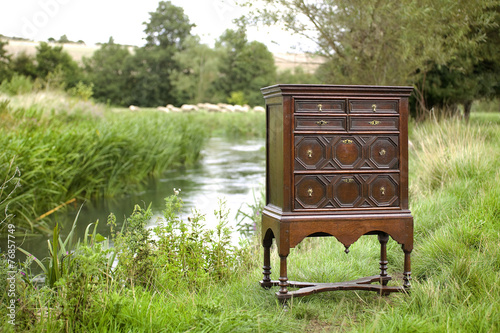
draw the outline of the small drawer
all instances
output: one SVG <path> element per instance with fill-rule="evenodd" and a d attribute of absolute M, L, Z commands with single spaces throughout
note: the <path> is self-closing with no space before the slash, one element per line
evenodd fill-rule
<path fill-rule="evenodd" d="M 350 121 L 349 128 L 352 131 L 397 131 L 399 128 L 399 117 L 349 117 Z"/>
<path fill-rule="evenodd" d="M 397 114 L 399 109 L 399 104 L 397 100 L 349 100 L 349 107 L 350 113 L 373 113 L 371 114 L 384 113 Z"/>
<path fill-rule="evenodd" d="M 346 131 L 346 117 L 331 117 L 295 116 L 295 130 L 299 131 L 303 130 L 304 131 Z"/>
<path fill-rule="evenodd" d="M 300 113 L 306 112 L 313 113 L 311 112 L 322 113 L 346 113 L 346 100 L 309 100 L 307 101 L 297 101 L 295 104 L 295 112 Z"/>

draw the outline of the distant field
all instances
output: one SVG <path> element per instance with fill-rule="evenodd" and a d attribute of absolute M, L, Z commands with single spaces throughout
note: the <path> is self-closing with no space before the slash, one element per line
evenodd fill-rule
<path fill-rule="evenodd" d="M 322 57 L 313 55 L 305 54 L 277 53 L 274 56 L 276 65 L 279 71 L 283 71 L 287 69 L 291 69 L 300 66 L 307 72 L 311 73 L 325 60 Z M 64 49 L 72 56 L 75 61 L 80 62 L 83 57 L 90 57 L 101 46 L 97 45 L 66 44 L 62 44 Z M 9 44 L 6 48 L 9 53 L 13 55 L 16 55 L 23 52 L 27 54 L 34 55 L 36 52 L 36 46 L 40 43 L 38 42 L 13 40 L 9 40 Z M 51 45 L 61 45 L 54 43 L 48 43 Z M 134 47 L 130 47 L 131 52 Z"/>

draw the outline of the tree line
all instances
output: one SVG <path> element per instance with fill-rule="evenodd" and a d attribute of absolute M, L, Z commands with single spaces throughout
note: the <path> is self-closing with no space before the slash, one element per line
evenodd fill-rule
<path fill-rule="evenodd" d="M 0 42 L 0 80 L 6 80 L 18 74 L 50 84 L 61 82 L 68 88 L 74 87 L 79 83 L 92 87 L 93 96 L 98 101 L 121 106 L 135 105 L 146 106 L 207 102 L 225 102 L 255 105 L 263 103 L 259 88 L 276 83 L 320 83 L 343 84 L 410 85 L 415 87 L 411 109 L 416 117 L 425 116 L 431 109 L 442 109 L 454 114 L 461 103 L 467 118 L 473 100 L 500 98 L 500 0 L 333 0 L 321 0 L 312 2 L 289 0 L 259 0 L 263 6 L 248 2 L 255 10 L 239 20 L 239 29 L 224 31 L 213 48 L 201 43 L 199 37 L 192 34 L 193 25 L 180 7 L 176 7 L 169 1 L 161 1 L 145 26 L 145 46 L 133 48 L 117 44 L 111 39 L 79 66 L 61 47 L 40 43 L 35 57 L 20 55 L 11 59 L 4 49 L 4 43 Z M 277 73 L 272 55 L 264 44 L 247 40 L 245 25 L 262 23 L 270 25 L 279 24 L 294 33 L 304 35 L 316 43 L 318 53 L 326 59 L 314 75 L 300 70 Z"/>
<path fill-rule="evenodd" d="M 273 55 L 264 44 L 254 41 L 248 41 L 245 28 L 224 31 L 213 48 L 201 43 L 199 37 L 190 33 L 194 26 L 181 8 L 173 5 L 168 1 L 161 1 L 155 12 L 150 13 L 150 19 L 145 24 L 145 46 L 133 48 L 115 43 L 112 37 L 90 56 L 84 59 L 81 64 L 76 63 L 60 44 L 55 46 L 42 41 L 37 47 L 35 56 L 20 54 L 15 57 L 8 54 L 5 48 L 7 42 L 0 42 L 0 82 L 10 80 L 14 77 L 22 76 L 38 82 L 39 85 L 45 86 L 57 83 L 67 89 L 84 86 L 91 89 L 95 100 L 113 105 L 125 106 L 132 105 L 149 106 L 153 107 L 170 104 L 177 105 L 188 103 L 211 102 L 229 102 L 236 104 L 263 105 L 263 100 L 260 93 L 261 87 L 275 83 L 278 79 Z"/>

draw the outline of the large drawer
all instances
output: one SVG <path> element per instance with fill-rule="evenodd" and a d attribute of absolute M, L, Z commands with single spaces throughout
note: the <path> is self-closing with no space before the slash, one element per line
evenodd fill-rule
<path fill-rule="evenodd" d="M 398 135 L 372 135 L 368 136 L 358 135 L 330 135 L 326 134 L 320 135 L 305 135 L 296 134 L 294 137 L 294 168 L 296 171 L 309 170 L 341 170 L 356 169 L 360 170 L 377 169 L 399 169 L 399 139 Z"/>
<path fill-rule="evenodd" d="M 294 176 L 294 210 L 308 210 L 313 209 L 328 210 L 332 210 L 348 208 L 363 209 L 370 209 L 380 207 L 398 207 L 400 203 L 399 196 L 400 173 L 375 174 L 369 173 L 351 174 L 302 174 Z"/>

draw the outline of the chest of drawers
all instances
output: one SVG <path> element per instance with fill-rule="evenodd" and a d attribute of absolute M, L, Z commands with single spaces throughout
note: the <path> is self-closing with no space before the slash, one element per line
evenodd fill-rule
<path fill-rule="evenodd" d="M 344 289 L 372 290 L 385 294 L 407 289 L 410 285 L 410 256 L 413 246 L 413 219 L 408 208 L 408 100 L 412 87 L 305 85 L 276 85 L 262 89 L 266 104 L 267 135 L 266 140 L 266 203 L 262 219 L 262 238 L 264 249 L 264 277 L 260 284 L 264 287 L 280 286 L 277 296 L 281 300 L 318 292 Z M 335 236 L 348 249 L 361 235 L 377 235 L 381 245 L 380 274 L 348 282 L 326 283 L 290 282 L 287 276 L 287 258 L 289 251 L 307 237 L 318 236 Z M 403 286 L 388 286 L 386 245 L 389 236 L 402 245 L 404 258 Z M 275 238 L 280 258 L 280 281 L 271 281 L 270 248 Z M 288 287 L 301 288 L 290 292 Z"/>

